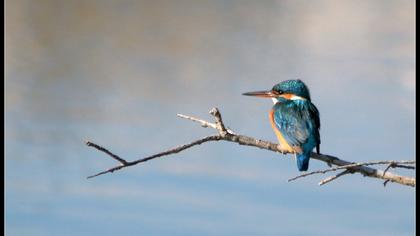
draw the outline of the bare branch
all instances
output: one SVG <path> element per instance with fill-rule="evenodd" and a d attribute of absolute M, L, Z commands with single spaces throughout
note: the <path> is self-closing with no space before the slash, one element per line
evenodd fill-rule
<path fill-rule="evenodd" d="M 391 162 L 386 168 L 383 172 L 383 174 L 384 176 L 386 172 L 391 168 L 402 168 L 411 169 L 415 169 L 415 167 L 413 166 L 402 165 L 397 163 L 398 162 Z M 386 185 L 386 183 L 383 184 Z M 412 162 L 411 164 L 413 164 Z"/>
<path fill-rule="evenodd" d="M 214 116 L 215 120 L 216 128 L 219 132 L 220 135 L 224 135 L 228 132 L 227 131 L 222 120 L 221 114 L 217 108 L 212 108 L 209 112 L 210 114 Z"/>
<path fill-rule="evenodd" d="M 294 177 L 288 180 L 289 182 L 304 177 L 315 174 L 324 174 L 328 172 L 334 171 L 342 169 L 347 169 L 353 171 L 358 171 L 354 169 L 354 167 L 358 167 L 371 165 L 386 164 L 392 165 L 403 164 L 415 164 L 415 161 L 373 161 L 375 162 L 371 162 L 353 163 L 349 164 L 331 168 L 327 169 L 310 172 L 300 175 Z M 386 175 L 385 171 L 382 172 L 382 178 Z"/>
<path fill-rule="evenodd" d="M 105 148 L 98 145 L 89 141 L 88 142 L 87 140 L 86 145 L 89 146 L 96 148 L 96 149 L 105 153 L 112 157 L 112 158 L 116 160 L 122 164 L 124 165 L 127 164 L 127 161 L 112 153 Z"/>
<path fill-rule="evenodd" d="M 345 170 L 336 175 L 332 176 L 329 177 L 319 182 L 319 184 L 320 186 L 330 182 L 346 174 L 352 173 L 352 172 L 348 170 Z"/>
<path fill-rule="evenodd" d="M 221 136 L 217 135 L 212 135 L 214 136 L 208 136 L 198 140 L 192 142 L 187 144 L 181 145 L 163 152 L 144 158 L 131 162 L 128 164 L 135 165 L 144 162 L 160 157 L 172 154 L 178 153 L 184 150 L 203 143 L 211 141 L 217 141 L 222 140 Z"/>
<path fill-rule="evenodd" d="M 177 153 L 184 150 L 196 145 L 199 145 L 205 142 L 212 141 L 217 141 L 221 140 L 221 138 L 218 134 L 214 136 L 208 136 L 190 143 L 175 147 L 166 151 L 143 158 L 133 161 L 129 162 L 121 158 L 118 158 L 122 160 L 122 164 L 109 169 L 87 177 L 88 179 L 91 178 L 108 173 L 111 173 L 117 170 L 138 164 L 144 162 L 160 157 L 168 155 Z M 100 146 L 91 142 L 87 142 L 88 146 L 92 146 L 96 148 Z M 115 159 L 114 156 L 117 156 L 109 151 L 105 152 Z"/>
<path fill-rule="evenodd" d="M 240 145 L 244 145 L 256 147 L 284 154 L 290 153 L 278 144 L 234 133 L 232 130 L 226 128 L 224 124 L 220 113 L 217 108 L 213 108 L 209 113 L 215 117 L 215 123 L 189 116 L 178 114 L 179 117 L 197 122 L 204 127 L 209 127 L 217 130 L 219 135 L 209 136 L 184 145 L 178 146 L 172 149 L 144 158 L 129 162 L 121 158 L 102 147 L 91 142 L 87 142 L 87 145 L 106 153 L 122 164 L 88 177 L 89 178 L 112 172 L 150 160 L 160 157 L 180 152 L 193 146 L 201 144 L 205 142 L 222 140 L 237 143 Z M 320 185 L 330 182 L 335 179 L 346 174 L 357 172 L 365 176 L 382 179 L 393 182 L 414 187 L 415 185 L 415 178 L 397 175 L 387 171 L 383 171 L 368 167 L 368 165 L 387 164 L 393 163 L 391 167 L 387 168 L 396 167 L 412 169 L 416 167 L 407 165 L 408 164 L 415 164 L 415 161 L 383 161 L 359 163 L 354 163 L 343 160 L 333 156 L 323 154 L 319 154 L 312 152 L 310 158 L 325 162 L 330 166 L 333 165 L 339 166 L 333 168 L 307 173 L 288 180 L 290 181 L 313 174 L 324 173 L 341 169 L 346 169 L 346 171 L 326 179 L 320 182 Z"/>
<path fill-rule="evenodd" d="M 395 163 L 390 163 L 385 169 L 383 172 L 383 174 L 384 176 L 386 172 L 392 167 L 394 167 Z M 386 185 L 385 183 L 384 185 Z"/>
<path fill-rule="evenodd" d="M 205 128 L 209 127 L 215 129 L 217 129 L 216 124 L 210 122 L 197 118 L 194 117 L 181 114 L 177 114 L 177 116 L 182 118 L 190 120 L 196 122 L 200 123 L 201 126 Z M 235 134 L 232 130 L 228 129 L 227 128 L 227 132 L 231 134 Z"/>
<path fill-rule="evenodd" d="M 127 165 L 119 165 L 101 172 L 97 173 L 98 174 L 92 175 L 87 177 L 88 179 L 96 177 L 107 173 L 111 173 L 117 170 L 121 169 L 125 167 L 127 167 Z"/>
<path fill-rule="evenodd" d="M 190 120 L 196 122 L 200 123 L 202 127 L 210 127 L 214 129 L 216 129 L 216 125 L 213 123 L 197 118 L 181 114 L 177 114 L 177 116 L 182 118 Z"/>

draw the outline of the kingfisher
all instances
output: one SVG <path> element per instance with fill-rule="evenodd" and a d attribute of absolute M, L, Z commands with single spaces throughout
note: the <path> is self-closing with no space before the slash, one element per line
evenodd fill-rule
<path fill-rule="evenodd" d="M 295 80 L 286 80 L 274 85 L 272 89 L 267 91 L 259 91 L 243 93 L 243 95 L 270 98 L 275 103 L 269 113 L 269 119 L 282 149 L 295 154 L 297 165 L 299 171 L 304 171 L 308 170 L 310 156 L 312 151 L 315 147 L 318 155 L 320 151 L 320 136 L 319 132 L 320 126 L 320 121 L 319 112 L 315 105 L 311 102 L 310 93 L 308 88 L 300 79 Z"/>

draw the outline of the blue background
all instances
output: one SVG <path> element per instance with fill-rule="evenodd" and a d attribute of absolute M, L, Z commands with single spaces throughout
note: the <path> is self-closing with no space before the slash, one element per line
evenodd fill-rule
<path fill-rule="evenodd" d="M 6 235 L 302 235 L 415 235 L 415 188 L 390 183 L 384 188 L 381 181 L 356 174 L 348 175 L 321 187 L 316 183 L 330 175 L 317 175 L 288 183 L 287 179 L 299 174 L 292 156 L 284 156 L 271 152 L 224 142 L 203 144 L 180 153 L 90 180 L 85 177 L 117 164 L 112 159 L 83 144 L 87 139 L 106 147 L 131 161 L 215 133 L 176 116 L 177 112 L 212 120 L 207 112 L 215 106 L 220 109 L 227 125 L 236 132 L 271 141 L 277 141 L 268 121 L 268 114 L 272 101 L 241 96 L 243 92 L 268 89 L 282 80 L 300 77 L 310 87 L 313 101 L 321 112 L 321 152 L 350 161 L 413 160 L 415 155 L 415 84 L 414 1 L 361 1 L 357 0 L 323 1 L 55 1 L 49 0 L 31 1 L 6 1 L 5 155 L 5 199 Z M 309 170 L 326 168 L 326 164 L 312 159 Z M 397 170 L 399 174 L 414 176 L 412 171 Z"/>

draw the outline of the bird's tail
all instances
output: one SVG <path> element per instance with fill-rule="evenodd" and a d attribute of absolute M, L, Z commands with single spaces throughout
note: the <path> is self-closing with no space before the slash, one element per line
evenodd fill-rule
<path fill-rule="evenodd" d="M 297 166 L 299 171 L 307 171 L 308 169 L 310 156 L 310 152 L 308 153 L 297 154 L 296 161 L 297 159 Z"/>

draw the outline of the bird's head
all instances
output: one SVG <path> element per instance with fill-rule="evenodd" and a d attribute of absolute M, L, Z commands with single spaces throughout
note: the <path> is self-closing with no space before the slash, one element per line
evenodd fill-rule
<path fill-rule="evenodd" d="M 243 95 L 250 96 L 256 96 L 261 97 L 272 98 L 275 104 L 278 101 L 286 99 L 287 100 L 310 100 L 310 95 L 309 90 L 305 84 L 301 80 L 297 79 L 298 80 L 289 80 L 283 81 L 273 86 L 272 90 L 264 91 L 259 91 L 243 93 Z"/>

